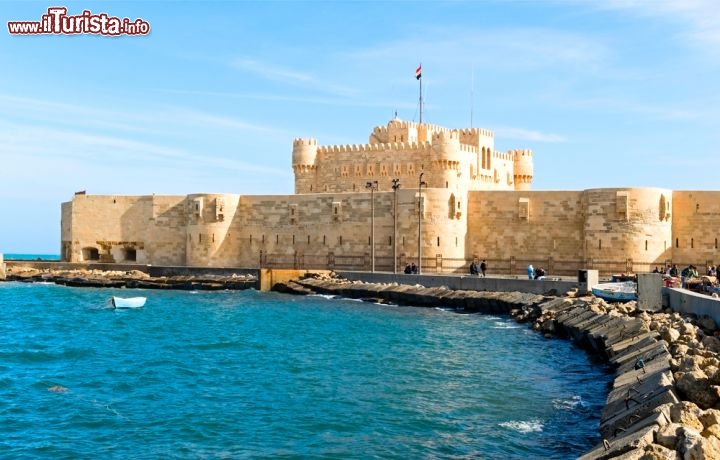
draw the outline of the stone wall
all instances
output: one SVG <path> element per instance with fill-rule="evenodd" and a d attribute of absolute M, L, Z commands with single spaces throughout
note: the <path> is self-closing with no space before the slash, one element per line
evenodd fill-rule
<path fill-rule="evenodd" d="M 549 274 L 575 271 L 583 265 L 578 262 L 583 260 L 584 227 L 582 192 L 470 192 L 468 199 L 468 223 L 467 244 L 468 254 L 472 257 L 495 260 L 495 266 L 501 261 L 514 261 L 512 267 L 507 274 L 523 274 L 528 264 L 532 263 L 536 268 L 543 265 Z M 566 268 L 562 265 L 573 265 Z M 548 262 L 554 266 L 547 266 Z"/>
<path fill-rule="evenodd" d="M 701 273 L 704 273 L 704 266 L 720 264 L 718 253 L 720 234 L 720 191 L 676 191 L 672 193 L 673 227 L 672 238 L 669 238 L 668 247 L 672 247 L 671 256 L 672 261 L 680 267 L 695 263 Z"/>

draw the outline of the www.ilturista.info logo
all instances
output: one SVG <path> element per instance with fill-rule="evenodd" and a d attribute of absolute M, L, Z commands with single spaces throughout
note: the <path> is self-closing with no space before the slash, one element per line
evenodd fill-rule
<path fill-rule="evenodd" d="M 7 26 L 10 34 L 27 35 L 52 34 L 93 34 L 113 36 L 126 35 L 147 35 L 150 31 L 150 24 L 140 18 L 133 20 L 126 18 L 110 17 L 106 13 L 94 14 L 89 10 L 84 10 L 81 15 L 67 16 L 67 7 L 49 7 L 46 14 L 43 14 L 40 21 L 8 21 Z"/>

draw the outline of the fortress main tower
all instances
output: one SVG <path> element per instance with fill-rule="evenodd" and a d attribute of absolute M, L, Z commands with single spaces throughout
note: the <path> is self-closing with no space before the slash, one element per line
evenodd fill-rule
<path fill-rule="evenodd" d="M 507 152 L 499 152 L 494 149 L 494 132 L 482 128 L 452 129 L 430 124 L 404 121 L 396 117 L 383 126 L 374 127 L 367 144 L 332 145 L 326 146 L 319 145 L 315 139 L 295 139 L 293 143 L 292 165 L 295 175 L 295 194 L 350 192 L 359 191 L 358 187 L 368 181 L 378 181 L 379 190 L 389 190 L 393 179 L 415 178 L 423 171 L 429 188 L 446 188 L 458 193 L 487 190 L 529 190 L 532 182 L 533 167 L 531 150 L 511 150 Z"/>

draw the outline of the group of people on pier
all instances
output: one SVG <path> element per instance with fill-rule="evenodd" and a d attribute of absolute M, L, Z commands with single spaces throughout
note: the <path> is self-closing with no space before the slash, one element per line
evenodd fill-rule
<path fill-rule="evenodd" d="M 483 259 L 481 263 L 479 264 L 478 265 L 477 261 L 473 261 L 470 265 L 470 274 L 479 276 L 486 277 L 487 265 L 486 260 Z"/>

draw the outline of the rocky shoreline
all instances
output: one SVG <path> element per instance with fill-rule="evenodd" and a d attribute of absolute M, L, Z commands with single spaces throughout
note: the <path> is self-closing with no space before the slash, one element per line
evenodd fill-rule
<path fill-rule="evenodd" d="M 318 275 L 274 285 L 273 290 L 294 294 L 324 294 L 399 305 L 451 307 L 466 312 L 497 313 L 508 314 L 518 322 L 525 323 L 548 338 L 564 338 L 572 340 L 579 346 L 602 357 L 615 367 L 615 378 L 600 417 L 599 431 L 603 442 L 581 456 L 581 460 L 602 459 L 646 460 L 653 459 L 720 459 L 720 332 L 712 318 L 688 316 L 666 311 L 651 313 L 638 311 L 635 302 L 611 304 L 592 296 L 579 296 L 574 291 L 563 296 L 530 294 L 515 292 L 460 291 L 443 288 L 428 288 L 418 285 L 374 284 Z"/>
<path fill-rule="evenodd" d="M 65 270 L 32 268 L 19 266 L 17 267 L 7 267 L 5 279 L 0 281 L 47 282 L 63 285 L 77 287 L 121 288 L 156 289 L 195 290 L 239 290 L 257 288 L 257 277 L 249 275 L 240 275 L 222 276 L 212 275 L 190 275 L 153 277 L 139 270 L 123 271 L 89 270 L 81 269 Z"/>

